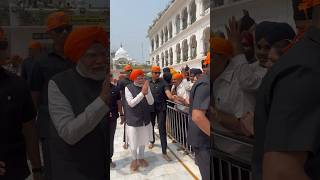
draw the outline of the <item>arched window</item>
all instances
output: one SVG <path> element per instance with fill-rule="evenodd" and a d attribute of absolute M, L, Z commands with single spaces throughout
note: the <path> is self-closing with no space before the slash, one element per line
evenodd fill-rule
<path fill-rule="evenodd" d="M 159 66 L 160 66 L 159 60 L 160 62 L 159 57 L 159 55 L 157 55 L 156 58 L 156 65 Z"/>
<path fill-rule="evenodd" d="M 161 60 L 162 64 L 161 62 L 161 67 L 163 68 L 165 64 L 164 61 L 164 53 L 162 53 L 161 56 Z"/>
<path fill-rule="evenodd" d="M 165 66 L 167 67 L 169 64 L 169 60 L 168 62 L 169 58 L 168 50 L 166 50 L 165 53 Z"/>
<path fill-rule="evenodd" d="M 161 31 L 161 37 L 160 35 L 161 41 L 161 46 L 164 42 L 164 33 L 162 29 Z"/>
<path fill-rule="evenodd" d="M 188 15 L 187 8 L 185 8 L 182 13 L 182 30 L 186 29 L 188 25 Z"/>
<path fill-rule="evenodd" d="M 169 33 L 169 39 L 173 38 L 172 37 L 172 22 L 170 20 L 168 29 Z"/>
<path fill-rule="evenodd" d="M 151 47 L 152 53 L 155 49 L 154 48 L 154 40 L 152 38 L 151 43 Z"/>
<path fill-rule="evenodd" d="M 210 49 L 210 29 L 208 26 L 203 32 L 203 47 L 204 49 L 203 48 L 204 56 Z"/>
<path fill-rule="evenodd" d="M 176 46 L 176 58 L 177 56 L 176 62 L 179 63 L 181 62 L 181 48 L 179 42 Z"/>
<path fill-rule="evenodd" d="M 190 5 L 190 12 L 191 24 L 193 24 L 196 20 L 196 8 L 197 10 L 195 0 L 193 0 Z"/>
<path fill-rule="evenodd" d="M 197 57 L 197 42 L 196 37 L 194 34 L 190 39 L 190 43 L 191 55 L 191 59 L 193 59 Z"/>
<path fill-rule="evenodd" d="M 181 23 L 180 15 L 177 15 L 176 18 L 175 22 L 176 28 L 176 33 L 177 35 L 180 31 L 180 27 L 181 27 L 180 23 Z"/>
<path fill-rule="evenodd" d="M 182 57 L 183 55 L 182 59 L 183 61 L 187 61 L 188 59 L 188 51 L 189 51 L 187 39 L 185 39 L 182 43 Z"/>
<path fill-rule="evenodd" d="M 155 39 L 156 47 L 157 48 L 159 48 L 159 35 L 157 34 Z"/>
<path fill-rule="evenodd" d="M 164 35 L 165 39 L 165 42 L 169 41 L 168 40 L 168 28 L 166 26 L 164 31 L 165 37 Z"/>
<path fill-rule="evenodd" d="M 169 64 L 172 65 L 173 65 L 173 52 L 172 48 L 170 48 L 169 53 Z"/>

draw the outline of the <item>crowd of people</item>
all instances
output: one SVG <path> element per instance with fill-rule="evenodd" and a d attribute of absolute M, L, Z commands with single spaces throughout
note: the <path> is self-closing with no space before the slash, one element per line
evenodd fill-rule
<path fill-rule="evenodd" d="M 243 18 L 238 19 L 231 17 L 226 25 L 225 33 L 218 31 L 212 36 L 213 62 L 212 78 L 213 84 L 213 102 L 212 113 L 216 128 L 221 127 L 236 134 L 254 138 L 252 166 L 253 179 L 270 179 L 274 180 L 287 179 L 319 179 L 320 175 L 316 169 L 319 167 L 319 150 L 317 141 L 319 137 L 319 85 L 315 82 L 319 82 L 319 37 L 320 1 L 312 0 L 292 0 L 296 28 L 285 22 L 277 22 L 265 21 L 257 23 L 245 9 Z M 224 145 L 216 144 L 218 148 Z"/>
<path fill-rule="evenodd" d="M 155 138 L 154 127 L 158 124 L 162 153 L 162 157 L 168 162 L 173 161 L 167 152 L 167 100 L 177 103 L 177 109 L 188 112 L 192 121 L 189 125 L 188 142 L 192 144 L 196 155 L 196 161 L 200 169 L 203 179 L 210 180 L 209 158 L 210 160 L 209 143 L 210 126 L 207 114 L 210 100 L 210 55 L 206 56 L 201 69 L 191 69 L 187 66 L 180 72 L 168 67 L 162 69 L 158 66 L 151 66 L 151 77 L 140 69 L 136 69 L 130 65 L 125 66 L 121 75 L 117 79 L 113 73 L 107 71 L 110 66 L 108 34 L 105 29 L 99 26 L 80 26 L 75 28 L 71 25 L 69 14 L 59 11 L 48 15 L 46 32 L 52 40 L 53 44 L 52 52 L 45 52 L 41 43 L 33 40 L 28 44 L 29 56 L 23 60 L 19 56 L 9 57 L 8 52 L 9 42 L 4 31 L 0 30 L 0 89 L 1 107 L 0 114 L 1 118 L 0 135 L 0 179 L 13 180 L 27 179 L 30 173 L 27 159 L 31 161 L 33 180 L 44 179 L 48 180 L 93 179 L 97 180 L 108 179 L 108 165 L 112 168 L 116 167 L 116 163 L 112 160 L 114 149 L 114 139 L 118 118 L 124 129 L 123 139 L 124 143 L 123 148 L 130 150 L 132 158 L 130 170 L 136 173 L 140 167 L 147 167 L 150 163 L 144 158 L 145 146 L 150 149 L 154 148 Z"/>

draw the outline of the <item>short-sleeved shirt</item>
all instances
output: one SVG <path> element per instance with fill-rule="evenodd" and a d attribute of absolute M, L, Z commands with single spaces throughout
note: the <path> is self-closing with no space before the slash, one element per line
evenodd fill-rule
<path fill-rule="evenodd" d="M 190 104 L 189 117 L 190 119 L 188 133 L 188 142 L 191 146 L 199 148 L 209 148 L 210 146 L 210 136 L 206 135 L 192 120 L 192 111 L 193 109 L 202 110 L 207 112 L 209 108 L 210 104 L 210 79 L 208 75 L 204 75 L 196 82 L 191 90 L 190 97 Z"/>
<path fill-rule="evenodd" d="M 292 152 L 297 151 L 308 152 L 309 155 L 305 165 L 305 171 L 312 179 L 316 180 L 320 179 L 320 172 L 319 170 L 320 164 L 320 102 L 320 30 L 313 27 L 306 33 L 305 37 L 292 48 L 283 56 L 278 61 L 269 72 L 266 76 L 259 90 L 257 98 L 257 104 L 255 112 L 254 128 L 255 132 L 255 140 L 252 165 L 253 179 L 262 180 L 262 169 L 263 157 L 265 152 Z"/>
<path fill-rule="evenodd" d="M 168 99 L 165 92 L 166 90 L 170 91 L 169 85 L 168 85 L 166 81 L 161 78 L 154 81 L 153 80 L 149 80 L 149 83 L 151 91 L 155 101 L 154 104 L 154 110 L 158 112 L 167 110 L 166 109 L 166 100 Z"/>
<path fill-rule="evenodd" d="M 121 100 L 120 91 L 119 93 L 118 87 L 113 85 L 114 84 L 110 84 L 111 91 L 110 92 L 111 99 L 109 107 L 110 107 L 110 116 L 112 120 L 116 120 L 119 116 L 118 111 L 118 105 L 117 101 L 120 100 Z"/>
<path fill-rule="evenodd" d="M 50 122 L 49 124 L 50 117 L 48 109 L 48 84 L 52 77 L 57 74 L 67 70 L 75 66 L 71 62 L 54 53 L 50 53 L 42 55 L 36 58 L 36 61 L 32 70 L 32 74 L 30 83 L 30 87 L 31 91 L 41 92 L 41 95 L 39 104 L 37 124 L 39 127 L 39 131 L 40 137 L 49 137 L 49 133 L 48 129 L 50 128 Z"/>
<path fill-rule="evenodd" d="M 7 173 L 7 177 L 11 177 L 13 179 L 26 178 L 29 173 L 27 162 L 26 154 L 25 143 L 24 137 L 22 132 L 23 124 L 29 122 L 35 118 L 36 114 L 30 92 L 26 81 L 24 81 L 21 77 L 11 74 L 0 67 L 0 135 L 0 161 L 4 161 L 6 164 Z"/>

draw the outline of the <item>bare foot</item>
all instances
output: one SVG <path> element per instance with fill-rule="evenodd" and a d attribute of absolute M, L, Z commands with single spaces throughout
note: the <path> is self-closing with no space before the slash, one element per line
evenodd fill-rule
<path fill-rule="evenodd" d="M 154 146 L 153 142 L 152 144 L 151 142 L 148 147 L 150 149 L 152 149 Z"/>
<path fill-rule="evenodd" d="M 133 160 L 131 163 L 131 164 L 130 168 L 132 172 L 134 172 L 138 170 L 139 166 L 138 161 L 137 160 Z"/>
<path fill-rule="evenodd" d="M 142 167 L 148 167 L 149 165 L 149 164 L 145 159 L 141 159 L 140 158 L 139 163 L 141 166 Z"/>

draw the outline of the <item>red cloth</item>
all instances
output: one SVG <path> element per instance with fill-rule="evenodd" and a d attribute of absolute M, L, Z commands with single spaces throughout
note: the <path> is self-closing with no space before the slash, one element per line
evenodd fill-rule
<path fill-rule="evenodd" d="M 211 61 L 210 54 L 210 52 L 208 52 L 206 57 L 203 63 L 205 65 L 209 65 Z"/>
<path fill-rule="evenodd" d="M 152 66 L 151 71 L 154 72 L 161 72 L 161 68 L 158 66 Z"/>
<path fill-rule="evenodd" d="M 64 12 L 60 11 L 59 12 L 55 12 L 49 15 L 47 21 L 47 31 L 50 31 L 56 28 L 66 25 L 68 25 L 70 21 L 70 20 L 69 16 Z"/>
<path fill-rule="evenodd" d="M 184 79 L 183 74 L 179 73 L 175 73 L 172 77 L 173 80 L 183 79 L 183 77 Z"/>
<path fill-rule="evenodd" d="M 222 54 L 220 55 L 228 56 L 233 54 L 233 47 L 232 45 L 229 41 L 219 37 L 215 37 L 212 39 L 212 43 L 211 46 L 213 49 L 213 53 Z"/>
<path fill-rule="evenodd" d="M 140 76 L 144 76 L 144 71 L 140 69 L 135 69 L 131 72 L 130 77 L 130 78 L 133 82 L 134 81 Z"/>
<path fill-rule="evenodd" d="M 131 65 L 128 65 L 124 66 L 124 71 L 132 71 L 132 66 Z"/>
<path fill-rule="evenodd" d="M 64 53 L 66 57 L 70 60 L 75 63 L 77 63 L 81 56 L 83 56 L 93 43 L 101 43 L 106 49 L 108 46 L 108 37 L 106 32 L 102 27 L 96 26 L 91 26 L 89 27 L 80 27 L 72 31 L 69 35 L 65 43 L 64 48 Z"/>

